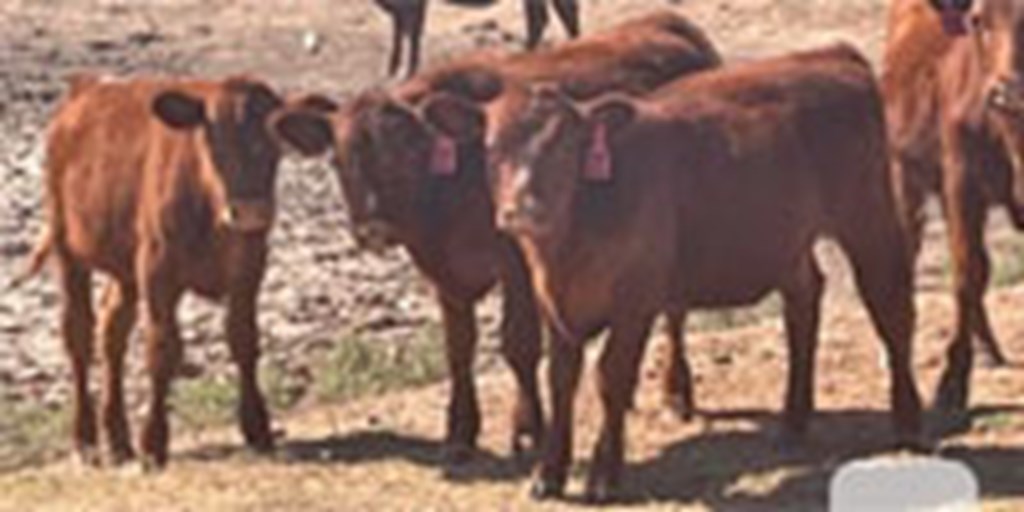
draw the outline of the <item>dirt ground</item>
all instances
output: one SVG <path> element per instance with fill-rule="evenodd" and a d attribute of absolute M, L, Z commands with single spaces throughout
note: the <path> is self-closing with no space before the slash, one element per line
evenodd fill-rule
<path fill-rule="evenodd" d="M 41 226 L 40 134 L 69 72 L 86 69 L 115 73 L 260 74 L 285 91 L 322 91 L 343 100 L 367 88 L 383 85 L 389 26 L 370 0 L 7 0 L 0 4 L 0 401 L 62 407 L 67 394 L 67 371 L 56 335 L 56 296 L 52 278 L 42 277 L 14 290 L 6 285 L 20 268 Z M 307 406 L 293 415 L 276 417 L 286 433 L 279 455 L 265 460 L 241 452 L 234 431 L 178 432 L 170 470 L 147 478 L 125 471 L 85 471 L 63 463 L 0 473 L 0 510 L 520 510 L 534 507 L 526 498 L 526 468 L 506 456 L 509 375 L 499 368 L 480 378 L 485 416 L 484 453 L 466 466 L 444 467 L 437 455 L 447 389 L 444 384 L 347 403 Z M 785 372 L 780 322 L 772 317 L 741 328 L 696 335 L 690 345 L 703 413 L 696 423 L 682 424 L 660 409 L 653 384 L 646 381 L 629 425 L 628 506 L 730 510 L 812 510 L 824 507 L 828 477 L 843 460 L 884 453 L 888 441 L 887 382 L 878 364 L 878 343 L 851 289 L 843 260 L 824 244 L 829 288 L 818 371 L 817 400 L 822 411 L 808 447 L 792 452 L 778 451 L 773 441 Z M 401 254 L 369 255 L 355 251 L 335 181 L 322 162 L 289 161 L 279 176 L 280 220 L 273 234 L 273 258 L 261 301 L 266 366 L 302 376 L 346 332 L 387 343 L 409 342 L 437 320 L 430 292 Z M 744 60 L 843 39 L 877 58 L 883 35 L 885 0 L 582 0 L 584 30 L 593 30 L 650 9 L 668 6 L 685 12 L 706 28 L 730 60 Z M 975 371 L 973 428 L 945 436 L 942 454 L 967 462 L 979 476 L 987 509 L 1024 510 L 1024 378 L 1019 366 Z M 518 1 L 502 0 L 493 8 L 468 10 L 434 2 L 428 27 L 426 63 L 439 62 L 478 47 L 521 45 L 523 29 Z M 941 224 L 933 222 L 919 270 L 919 327 L 916 358 L 921 391 L 930 398 L 952 322 Z M 181 315 L 190 366 L 203 375 L 231 376 L 217 307 L 190 300 Z M 1024 358 L 1024 287 L 1004 287 L 989 297 L 996 328 L 1013 360 Z M 1020 281 L 1020 246 L 1004 220 L 996 216 L 989 235 L 1005 283 Z M 600 416 L 591 389 L 580 400 L 577 459 L 585 459 Z M 494 301 L 481 311 L 487 325 L 484 364 L 494 359 Z M 314 53 L 303 46 L 312 34 L 321 43 Z M 139 372 L 139 354 L 131 354 L 133 373 Z M 563 38 L 557 26 L 549 41 Z"/>

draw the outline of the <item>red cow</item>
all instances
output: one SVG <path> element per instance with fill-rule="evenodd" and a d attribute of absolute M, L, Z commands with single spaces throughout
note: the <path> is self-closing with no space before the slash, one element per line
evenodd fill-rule
<path fill-rule="evenodd" d="M 948 366 L 940 382 L 936 403 L 943 409 L 962 410 L 967 406 L 975 337 L 988 361 L 998 365 L 1006 362 L 990 323 L 983 299 L 990 275 L 990 263 L 984 240 L 984 227 L 990 205 L 1004 206 L 1017 229 L 1024 227 L 1024 134 L 1020 120 L 1024 119 L 1024 64 L 1018 57 L 1024 49 L 1024 33 L 1017 29 L 1024 23 L 1024 3 L 1010 0 L 984 0 L 972 10 L 969 37 L 949 37 L 923 0 L 898 0 L 891 7 L 887 42 L 884 57 L 883 86 L 895 163 L 893 169 L 906 226 L 916 248 L 919 244 L 924 200 L 933 194 L 941 197 L 947 224 L 954 275 L 953 282 L 957 311 L 953 340 L 948 349 Z"/>
<path fill-rule="evenodd" d="M 498 98 L 507 84 L 523 81 L 552 81 L 579 98 L 614 90 L 645 92 L 678 76 L 717 66 L 720 58 L 701 31 L 686 19 L 665 10 L 545 51 L 509 56 L 472 57 L 420 76 L 402 85 L 396 93 L 369 93 L 355 100 L 344 112 L 323 119 L 322 130 L 305 134 L 310 151 L 334 149 L 334 159 L 358 242 L 371 248 L 403 244 L 420 270 L 436 285 L 444 323 L 446 346 L 453 383 L 448 417 L 447 446 L 457 455 L 476 445 L 480 418 L 471 371 L 477 338 L 474 312 L 476 303 L 500 280 L 503 290 L 502 350 L 515 375 L 520 390 L 515 409 L 512 448 L 518 452 L 526 439 L 536 445 L 542 426 L 542 412 L 537 391 L 536 369 L 540 355 L 540 326 L 522 254 L 510 240 L 495 229 L 480 139 L 446 137 L 425 117 L 424 104 L 440 93 L 455 93 L 482 101 Z M 677 337 L 673 339 L 673 361 L 666 383 L 674 402 L 688 411 L 692 400 L 687 369 Z"/>
<path fill-rule="evenodd" d="M 790 369 L 783 422 L 784 439 L 800 439 L 805 434 L 813 404 L 813 362 L 817 346 L 823 279 L 812 250 L 815 239 L 832 235 L 852 262 L 858 288 L 887 350 L 892 386 L 892 417 L 901 441 L 915 442 L 920 430 L 920 402 L 912 375 L 911 344 L 913 329 L 912 274 L 889 178 L 887 145 L 881 98 L 868 62 L 850 46 L 838 46 L 704 73 L 673 82 L 640 99 L 614 95 L 582 104 L 547 88 L 527 88 L 481 110 L 457 96 L 437 97 L 428 108 L 438 125 L 469 133 L 485 132 L 498 227 L 514 236 L 525 254 L 542 311 L 554 328 L 550 372 L 552 420 L 534 491 L 536 497 L 560 496 L 567 478 L 572 446 L 573 402 L 583 361 L 584 341 L 607 329 L 610 333 L 599 362 L 599 393 L 605 418 L 594 452 L 586 488 L 587 498 L 603 500 L 615 491 L 623 464 L 625 414 L 637 385 L 639 364 L 653 319 L 659 312 L 749 305 L 776 289 L 783 296 Z"/>
<path fill-rule="evenodd" d="M 123 362 L 128 336 L 136 320 L 138 305 L 146 331 L 146 360 L 151 386 L 148 416 L 139 443 L 146 467 L 159 467 L 167 461 L 169 429 L 166 410 L 168 392 L 183 351 L 175 315 L 180 298 L 188 290 L 227 304 L 226 330 L 231 353 L 240 373 L 239 419 L 246 443 L 257 450 L 270 450 L 274 444 L 264 400 L 257 383 L 258 337 L 256 301 L 267 255 L 267 234 L 274 220 L 274 182 L 284 140 L 273 127 L 276 122 L 302 123 L 289 118 L 306 107 L 303 101 L 290 106 L 263 82 L 245 77 L 220 81 L 153 79 L 114 80 L 83 75 L 71 81 L 69 94 L 54 116 L 48 132 L 46 160 L 46 193 L 50 226 L 33 260 L 36 271 L 48 256 L 56 261 L 62 295 L 61 332 L 72 364 L 74 405 L 73 438 L 77 453 L 85 462 L 94 463 L 98 441 L 96 416 L 87 383 L 97 341 L 104 368 L 103 389 L 99 418 L 111 459 L 116 463 L 134 456 L 122 395 Z M 98 321 L 92 309 L 91 275 L 96 270 L 108 275 Z"/>

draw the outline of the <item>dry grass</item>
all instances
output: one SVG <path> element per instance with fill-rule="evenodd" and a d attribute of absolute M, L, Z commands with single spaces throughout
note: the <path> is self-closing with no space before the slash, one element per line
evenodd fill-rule
<path fill-rule="evenodd" d="M 570 504 L 535 505 L 526 498 L 527 467 L 505 455 L 511 378 L 503 371 L 486 373 L 480 380 L 485 422 L 481 455 L 466 465 L 449 468 L 438 455 L 447 391 L 445 384 L 307 409 L 280 420 L 286 436 L 276 457 L 259 459 L 240 450 L 237 434 L 228 429 L 178 435 L 171 467 L 161 475 L 141 476 L 127 470 L 81 470 L 62 464 L 0 476 L 0 493 L 13 510 L 505 510 L 575 508 Z M 878 363 L 877 341 L 861 309 L 832 304 L 826 309 L 816 395 L 822 412 L 815 421 L 809 446 L 795 451 L 780 451 L 773 441 L 785 372 L 783 342 L 776 321 L 766 321 L 738 329 L 693 335 L 690 348 L 698 380 L 698 400 L 703 412 L 697 421 L 684 425 L 661 409 L 653 380 L 661 357 L 649 358 L 637 409 L 630 417 L 626 503 L 627 508 L 718 510 L 821 510 L 830 474 L 844 460 L 888 453 L 887 378 Z M 941 440 L 941 454 L 967 462 L 980 477 L 986 510 L 1013 510 L 1024 505 L 1024 375 L 1016 368 L 975 371 L 972 429 L 945 433 Z M 923 394 L 928 398 L 942 364 L 941 353 L 949 328 L 950 301 L 946 294 L 926 294 L 919 297 L 920 329 L 916 363 Z M 1010 354 L 1024 354 L 1024 287 L 996 291 L 989 302 Z M 578 403 L 580 425 L 576 451 L 582 468 L 599 419 L 593 391 L 587 384 Z M 569 492 L 578 493 L 578 470 Z"/>
<path fill-rule="evenodd" d="M 28 467 L 0 475 L 0 511 L 103 511 L 534 510 L 575 509 L 575 504 L 534 504 L 525 496 L 528 467 L 506 456 L 512 379 L 504 370 L 484 372 L 479 380 L 484 419 L 481 455 L 466 465 L 448 468 L 438 456 L 448 393 L 445 383 L 423 384 L 439 377 L 439 343 L 435 338 L 409 349 L 370 347 L 349 338 L 325 358 L 312 379 L 299 385 L 270 367 L 264 377 L 283 437 L 276 457 L 259 458 L 240 450 L 240 436 L 228 425 L 234 403 L 233 382 L 213 380 L 188 381 L 178 388 L 172 465 L 163 474 L 141 476 L 132 469 L 86 470 L 64 463 Z M 806 449 L 782 453 L 773 443 L 785 376 L 785 350 L 773 300 L 755 309 L 694 316 L 688 344 L 698 381 L 699 420 L 684 425 L 661 409 L 653 381 L 660 358 L 649 358 L 636 410 L 630 415 L 626 508 L 716 510 L 822 510 L 829 475 L 844 460 L 888 452 L 887 380 L 878 363 L 878 342 L 851 290 L 843 259 L 827 248 L 821 252 L 830 284 L 818 363 L 817 402 L 821 410 Z M 365 3 L 336 0 L 243 0 L 163 2 L 88 0 L 33 2 L 19 0 L 0 7 L 13 15 L 40 8 L 48 15 L 67 5 L 53 34 L 68 37 L 72 47 L 107 19 L 103 9 L 80 6 L 124 4 L 126 8 L 168 13 L 160 27 L 170 34 L 183 34 L 216 18 L 214 44 L 185 37 L 168 42 L 201 72 L 220 73 L 244 65 L 289 87 L 331 91 L 346 95 L 378 82 L 386 48 L 385 21 Z M 587 31 L 662 4 L 681 4 L 734 59 L 752 58 L 839 39 L 851 40 L 875 58 L 879 51 L 886 0 L 695 0 L 656 2 L 649 0 L 591 0 L 584 11 Z M 974 372 L 973 428 L 944 434 L 941 453 L 970 463 L 980 477 L 986 510 L 1024 510 L 1024 377 L 1019 366 Z M 941 227 L 932 225 L 920 267 L 919 323 L 915 359 L 922 393 L 930 398 L 952 325 L 948 267 Z M 994 283 L 1003 287 L 987 299 L 1007 353 L 1019 360 L 1024 351 L 1024 288 L 1015 285 L 1024 275 L 1024 252 L 1004 220 L 995 220 L 990 233 L 996 265 Z M 51 459 L 54 446 L 65 446 L 62 415 L 0 404 L 0 437 L 10 440 L 11 452 L 0 451 L 0 467 Z M 497 20 L 501 31 L 521 35 L 518 3 L 508 0 L 487 11 L 458 10 L 438 3 L 427 44 L 432 62 L 463 51 L 473 44 L 466 28 Z M 578 404 L 577 468 L 569 490 L 575 494 L 600 417 L 592 388 L 586 386 Z M 329 37 L 326 51 L 316 58 L 294 56 L 301 32 L 310 28 Z"/>

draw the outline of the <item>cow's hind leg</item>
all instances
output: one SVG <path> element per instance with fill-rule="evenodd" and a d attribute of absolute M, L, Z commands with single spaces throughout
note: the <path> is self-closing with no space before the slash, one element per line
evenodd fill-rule
<path fill-rule="evenodd" d="M 526 49 L 533 49 L 537 47 L 542 39 L 548 23 L 547 0 L 524 0 L 524 9 L 526 17 L 527 30 Z"/>
<path fill-rule="evenodd" d="M 858 214 L 852 213 L 840 223 L 837 240 L 851 262 L 858 290 L 868 310 L 872 323 L 884 343 L 891 380 L 890 395 L 893 421 L 899 443 L 914 447 L 920 441 L 921 427 L 921 403 L 913 375 L 912 360 L 912 346 L 915 316 L 913 300 L 913 275 L 905 238 L 891 204 L 879 201 L 873 205 L 866 201 Z M 864 212 L 876 214 L 871 218 L 864 218 Z M 883 191 L 878 191 L 878 199 L 885 197 Z"/>
<path fill-rule="evenodd" d="M 984 312 L 984 294 L 989 276 L 990 264 L 984 242 L 984 228 L 986 212 L 981 193 L 971 179 L 954 175 L 949 177 L 944 185 L 946 190 L 946 214 L 949 233 L 949 241 L 954 267 L 954 286 L 956 301 L 957 318 L 953 339 L 947 350 L 947 367 L 941 378 L 935 401 L 936 408 L 951 411 L 961 411 L 967 408 L 973 353 L 972 335 L 976 326 L 983 322 L 987 324 L 987 316 Z"/>
<path fill-rule="evenodd" d="M 513 428 L 511 446 L 513 453 L 519 455 L 526 453 L 527 449 L 538 449 L 543 434 L 543 415 L 538 388 L 537 371 L 541 355 L 541 324 L 526 264 L 518 250 L 511 248 L 503 282 L 504 299 L 501 332 L 501 351 L 512 370 L 518 386 L 518 392 L 513 413 Z"/>
<path fill-rule="evenodd" d="M 685 311 L 673 311 L 665 314 L 665 330 L 668 344 L 666 368 L 662 376 L 662 384 L 663 402 L 684 421 L 691 420 L 695 412 L 693 377 L 686 353 L 685 342 Z"/>
<path fill-rule="evenodd" d="M 566 31 L 571 38 L 575 38 L 579 36 L 580 32 L 579 21 L 579 10 L 577 0 L 552 0 L 554 8 Z"/>
<path fill-rule="evenodd" d="M 91 395 L 89 389 L 89 370 L 93 358 L 95 318 L 92 307 L 91 284 L 91 273 L 70 258 L 61 256 L 58 260 L 58 269 L 62 294 L 61 331 L 66 352 L 70 360 L 72 368 L 73 389 L 72 435 L 75 452 L 81 463 L 92 465 L 97 463 L 97 442 L 96 419 Z"/>
<path fill-rule="evenodd" d="M 999 367 L 1006 366 L 1009 362 L 1002 350 L 994 334 L 986 307 L 985 307 L 983 298 L 975 302 L 976 309 L 974 316 L 973 332 L 977 338 L 978 347 L 981 351 L 982 361 L 986 366 L 993 367 Z"/>
<path fill-rule="evenodd" d="M 788 347 L 788 379 L 785 402 L 784 422 L 781 439 L 784 445 L 796 444 L 806 437 L 810 416 L 814 408 L 814 389 L 815 357 L 818 348 L 821 302 L 825 280 L 812 251 L 808 251 L 798 265 L 793 275 L 783 283 L 781 289 L 783 300 L 784 317 Z"/>
<path fill-rule="evenodd" d="M 409 40 L 409 64 L 406 73 L 407 77 L 415 74 L 419 68 L 421 56 L 421 45 L 425 22 L 426 14 L 426 0 L 422 0 L 417 2 L 414 6 L 410 7 L 405 20 L 403 29 Z"/>
<path fill-rule="evenodd" d="M 104 374 L 101 414 L 101 421 L 111 463 L 118 464 L 134 456 L 125 408 L 123 392 L 124 360 L 130 333 L 135 323 L 137 307 L 137 291 L 133 282 L 111 280 L 104 289 L 98 331 L 101 343 Z"/>
<path fill-rule="evenodd" d="M 405 38 L 404 28 L 404 24 L 402 20 L 402 15 L 399 9 L 387 11 L 392 20 L 392 38 L 391 49 L 388 67 L 388 72 L 389 76 L 396 76 L 402 64 L 403 47 Z"/>

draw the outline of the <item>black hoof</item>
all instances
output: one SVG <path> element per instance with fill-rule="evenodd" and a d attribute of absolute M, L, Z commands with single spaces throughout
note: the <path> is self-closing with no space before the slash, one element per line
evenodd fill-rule
<path fill-rule="evenodd" d="M 604 479 L 599 479 L 588 483 L 584 492 L 583 499 L 586 504 L 595 505 L 605 505 L 613 502 L 615 493 L 613 484 Z"/>
<path fill-rule="evenodd" d="M 140 460 L 138 468 L 140 474 L 147 475 L 154 475 L 160 473 L 165 468 L 166 462 L 166 458 L 158 457 L 154 455 L 144 455 Z"/>
<path fill-rule="evenodd" d="M 512 435 L 510 443 L 510 449 L 512 454 L 515 459 L 523 461 L 530 461 L 535 459 L 539 449 L 539 435 L 529 432 L 519 432 Z"/>
<path fill-rule="evenodd" d="M 81 468 L 98 468 L 101 464 L 101 459 L 99 451 L 94 447 L 87 447 L 77 449 L 72 456 L 72 464 Z"/>
<path fill-rule="evenodd" d="M 134 451 L 131 447 L 122 447 L 118 448 L 112 448 L 107 455 L 105 464 L 110 467 L 119 467 L 133 460 L 135 456 Z"/>
<path fill-rule="evenodd" d="M 559 483 L 549 481 L 542 478 L 536 478 L 533 483 L 530 490 L 530 494 L 531 498 L 537 501 L 541 501 L 564 498 L 564 485 Z"/>
<path fill-rule="evenodd" d="M 272 455 L 275 451 L 276 445 L 272 438 L 269 438 L 247 443 L 247 447 L 254 453 L 258 455 Z"/>

